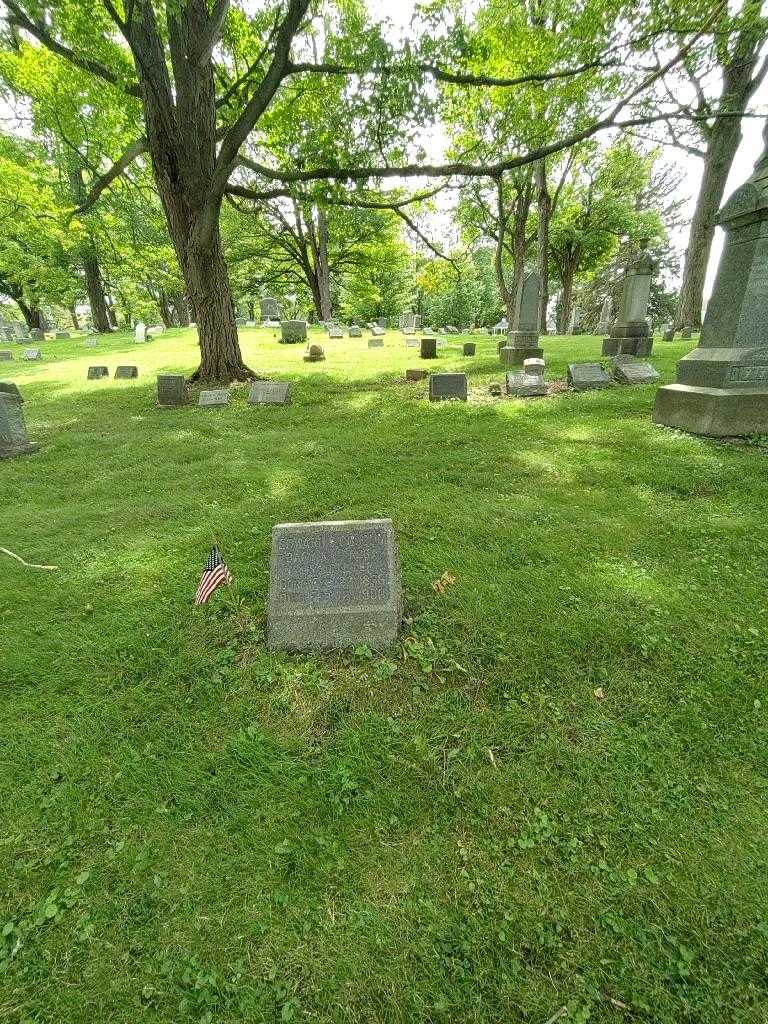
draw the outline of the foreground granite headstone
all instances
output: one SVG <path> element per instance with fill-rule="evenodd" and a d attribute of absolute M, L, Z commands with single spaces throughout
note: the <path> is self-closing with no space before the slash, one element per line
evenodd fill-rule
<path fill-rule="evenodd" d="M 230 403 L 231 394 L 229 389 L 213 389 L 209 390 L 204 390 L 200 392 L 198 402 L 198 407 L 217 407 L 226 406 Z"/>
<path fill-rule="evenodd" d="M 522 365 L 526 359 L 542 357 L 543 351 L 539 346 L 538 319 L 538 310 L 540 287 L 540 276 L 536 273 L 528 273 L 523 280 L 518 329 L 507 334 L 505 346 L 501 350 L 502 358 L 506 365 Z"/>
<path fill-rule="evenodd" d="M 0 361 L 10 361 L 14 359 L 13 352 L 8 350 L 0 350 Z"/>
<path fill-rule="evenodd" d="M 368 349 L 376 348 L 380 348 L 384 347 L 384 342 L 382 338 L 378 337 L 373 337 L 368 340 Z"/>
<path fill-rule="evenodd" d="M 634 361 L 621 361 L 614 363 L 613 376 L 616 381 L 623 384 L 638 384 L 655 383 L 660 379 L 660 375 L 650 363 L 646 362 Z"/>
<path fill-rule="evenodd" d="M 697 434 L 712 436 L 743 436 L 753 434 L 768 434 L 768 125 L 767 121 L 764 131 L 764 150 L 750 179 L 733 194 L 720 211 L 717 222 L 725 229 L 725 242 L 697 347 L 677 363 L 677 383 L 662 387 L 657 391 L 653 418 L 655 422 Z"/>
<path fill-rule="evenodd" d="M 585 363 L 568 364 L 567 376 L 568 384 L 577 392 L 609 387 L 611 383 L 610 378 L 601 363 L 585 362 Z"/>
<path fill-rule="evenodd" d="M 117 367 L 115 373 L 115 379 L 134 379 L 138 377 L 138 368 L 134 365 L 123 365 Z"/>
<path fill-rule="evenodd" d="M 647 239 L 641 243 L 642 252 L 627 268 L 623 282 L 618 317 L 611 330 L 610 336 L 603 341 L 602 355 L 629 354 L 637 356 L 650 356 L 653 344 L 653 338 L 646 318 L 652 277 L 657 265 L 646 250 Z"/>
<path fill-rule="evenodd" d="M 87 375 L 87 380 L 96 380 L 110 377 L 109 376 L 109 369 L 105 366 L 92 366 L 88 368 Z"/>
<path fill-rule="evenodd" d="M 42 359 L 42 351 L 38 348 L 32 348 L 30 349 L 25 349 L 21 355 L 22 360 L 30 361 L 34 361 Z"/>
<path fill-rule="evenodd" d="M 362 645 L 375 649 L 385 648 L 397 639 L 402 616 L 402 595 L 399 557 L 394 529 L 391 519 L 374 519 L 361 521 L 322 522 L 276 525 L 273 529 L 267 616 L 267 640 L 269 648 L 300 651 L 333 650 Z"/>
<path fill-rule="evenodd" d="M 420 347 L 420 358 L 425 359 L 433 359 L 437 358 L 437 338 L 425 336 L 421 338 Z"/>
<path fill-rule="evenodd" d="M 165 407 L 182 406 L 188 402 L 189 396 L 186 381 L 184 375 L 168 374 L 157 375 L 157 401 L 160 406 Z"/>
<path fill-rule="evenodd" d="M 0 459 L 6 459 L 35 452 L 40 448 L 38 444 L 30 442 L 27 435 L 22 403 L 12 394 L 0 392 Z"/>
<path fill-rule="evenodd" d="M 547 386 L 545 380 L 545 363 L 543 359 L 532 358 L 525 361 L 522 373 L 506 373 L 506 389 L 508 394 L 517 397 L 538 397 L 547 395 Z"/>
<path fill-rule="evenodd" d="M 0 381 L 0 393 L 9 395 L 13 397 L 22 404 L 24 400 L 18 387 L 14 382 L 4 382 Z"/>
<path fill-rule="evenodd" d="M 430 402 L 449 400 L 467 401 L 468 388 L 467 375 L 460 373 L 438 373 L 430 376 L 429 383 L 429 398 Z"/>
<path fill-rule="evenodd" d="M 286 405 L 291 403 L 291 384 L 287 382 L 269 382 L 257 382 L 251 386 L 248 400 L 251 405 Z"/>
<path fill-rule="evenodd" d="M 307 338 L 307 325 L 305 321 L 297 320 L 284 320 L 280 322 L 281 334 L 280 343 L 291 344 L 305 342 Z"/>

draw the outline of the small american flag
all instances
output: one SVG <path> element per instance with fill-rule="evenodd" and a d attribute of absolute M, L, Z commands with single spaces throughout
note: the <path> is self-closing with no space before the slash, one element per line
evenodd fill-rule
<path fill-rule="evenodd" d="M 233 584 L 233 578 L 218 549 L 215 545 L 211 550 L 195 597 L 195 607 L 206 603 L 215 590 L 222 585 L 229 585 Z"/>

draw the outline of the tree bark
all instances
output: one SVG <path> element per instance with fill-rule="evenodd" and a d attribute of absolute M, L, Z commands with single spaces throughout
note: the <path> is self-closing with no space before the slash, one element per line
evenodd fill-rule
<path fill-rule="evenodd" d="M 189 308 L 186 296 L 181 292 L 177 292 L 169 296 L 169 302 L 173 310 L 176 323 L 181 327 L 190 327 L 190 321 Z"/>
<path fill-rule="evenodd" d="M 77 314 L 75 303 L 73 303 L 69 308 L 70 315 L 72 322 L 74 331 L 78 331 L 80 328 L 79 322 Z"/>
<path fill-rule="evenodd" d="M 164 290 L 160 289 L 157 295 L 157 301 L 161 319 L 166 329 L 175 326 L 174 320 L 167 296 Z"/>
<path fill-rule="evenodd" d="M 332 320 L 332 309 L 330 285 L 330 271 L 328 257 L 328 227 L 326 211 L 320 206 L 317 212 L 317 249 L 316 253 L 317 267 L 317 274 L 321 312 L 321 319 L 327 321 Z"/>
<path fill-rule="evenodd" d="M 22 314 L 29 329 L 37 328 L 42 329 L 43 325 L 42 317 L 39 309 L 28 305 L 22 297 L 12 296 L 16 302 Z"/>
<path fill-rule="evenodd" d="M 573 287 L 575 271 L 575 264 L 569 260 L 563 269 L 560 314 L 558 324 L 558 334 L 566 334 L 568 329 L 572 308 Z"/>
<path fill-rule="evenodd" d="M 721 206 L 728 177 L 741 140 L 741 118 L 734 116 L 715 117 L 712 127 L 707 129 L 702 179 L 697 199 L 685 256 L 681 288 L 675 319 L 675 327 L 701 328 L 704 286 L 715 229 L 715 218 Z M 740 32 L 730 60 L 722 69 L 723 83 L 717 109 L 729 113 L 745 110 L 751 97 L 765 76 L 766 63 L 756 70 L 759 49 L 763 37 L 750 24 Z M 756 0 L 751 4 L 754 15 L 759 15 L 763 0 Z"/>
<path fill-rule="evenodd" d="M 508 286 L 504 269 L 503 261 L 505 246 L 507 216 L 505 208 L 503 192 L 503 183 L 501 177 L 497 181 L 497 242 L 494 255 L 494 268 L 497 285 L 505 308 L 508 330 L 513 330 L 515 319 L 515 298 L 514 293 Z"/>
<path fill-rule="evenodd" d="M 106 333 L 111 330 L 102 280 L 97 255 L 92 242 L 89 238 L 84 244 L 81 253 L 81 260 L 85 275 L 86 286 L 92 318 L 93 325 L 98 333 Z"/>
<path fill-rule="evenodd" d="M 552 212 L 552 201 L 547 186 L 546 163 L 542 160 L 536 164 L 534 170 L 537 192 L 538 221 L 537 228 L 537 271 L 540 281 L 538 320 L 540 333 L 547 333 L 547 311 L 549 300 L 549 231 Z"/>

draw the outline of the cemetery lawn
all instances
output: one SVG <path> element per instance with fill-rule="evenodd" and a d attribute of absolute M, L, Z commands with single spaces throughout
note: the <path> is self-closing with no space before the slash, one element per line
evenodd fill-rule
<path fill-rule="evenodd" d="M 390 331 L 383 349 L 368 351 L 365 338 L 326 341 L 326 362 L 303 364 L 303 346 L 280 346 L 271 331 L 241 330 L 246 361 L 266 376 L 294 381 L 293 406 L 254 409 L 238 387 L 230 408 L 159 410 L 153 398 L 157 371 L 190 372 L 197 363 L 193 332 L 171 332 L 143 347 L 119 334 L 86 351 L 82 338 L 43 344 L 43 363 L 1 366 L 23 391 L 30 436 L 41 443 L 40 454 L 0 463 L 0 545 L 58 571 L 33 571 L 0 556 L 0 1022 L 398 1022 L 543 1024 L 565 1007 L 559 1021 L 765 1022 L 768 1003 L 768 464 L 765 447 L 711 443 L 651 425 L 653 386 L 519 401 L 428 404 L 425 383 L 405 384 L 404 369 L 426 365 Z M 382 655 L 363 650 L 323 657 L 268 653 L 263 642 L 271 528 L 276 522 L 377 517 L 394 519 L 403 563 L 407 620 L 400 645 Z M 502 380 L 494 340 L 480 336 L 475 359 L 441 348 L 439 368 L 470 371 L 470 389 Z M 214 533 L 238 584 L 196 611 L 192 600 Z M 564 377 L 566 361 L 598 357 L 598 338 L 545 338 L 549 379 Z M 85 382 L 88 364 L 138 363 L 139 380 Z M 689 343 L 657 343 L 654 360 L 667 382 Z M 456 579 L 440 594 L 432 586 L 445 572 Z"/>

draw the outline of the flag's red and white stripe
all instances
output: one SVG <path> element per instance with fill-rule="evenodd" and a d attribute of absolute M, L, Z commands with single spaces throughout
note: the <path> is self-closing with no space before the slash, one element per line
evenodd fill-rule
<path fill-rule="evenodd" d="M 220 585 L 231 585 L 234 581 L 232 575 L 223 560 L 217 547 L 213 547 L 211 551 L 198 588 L 194 602 L 196 606 L 203 605 Z"/>

